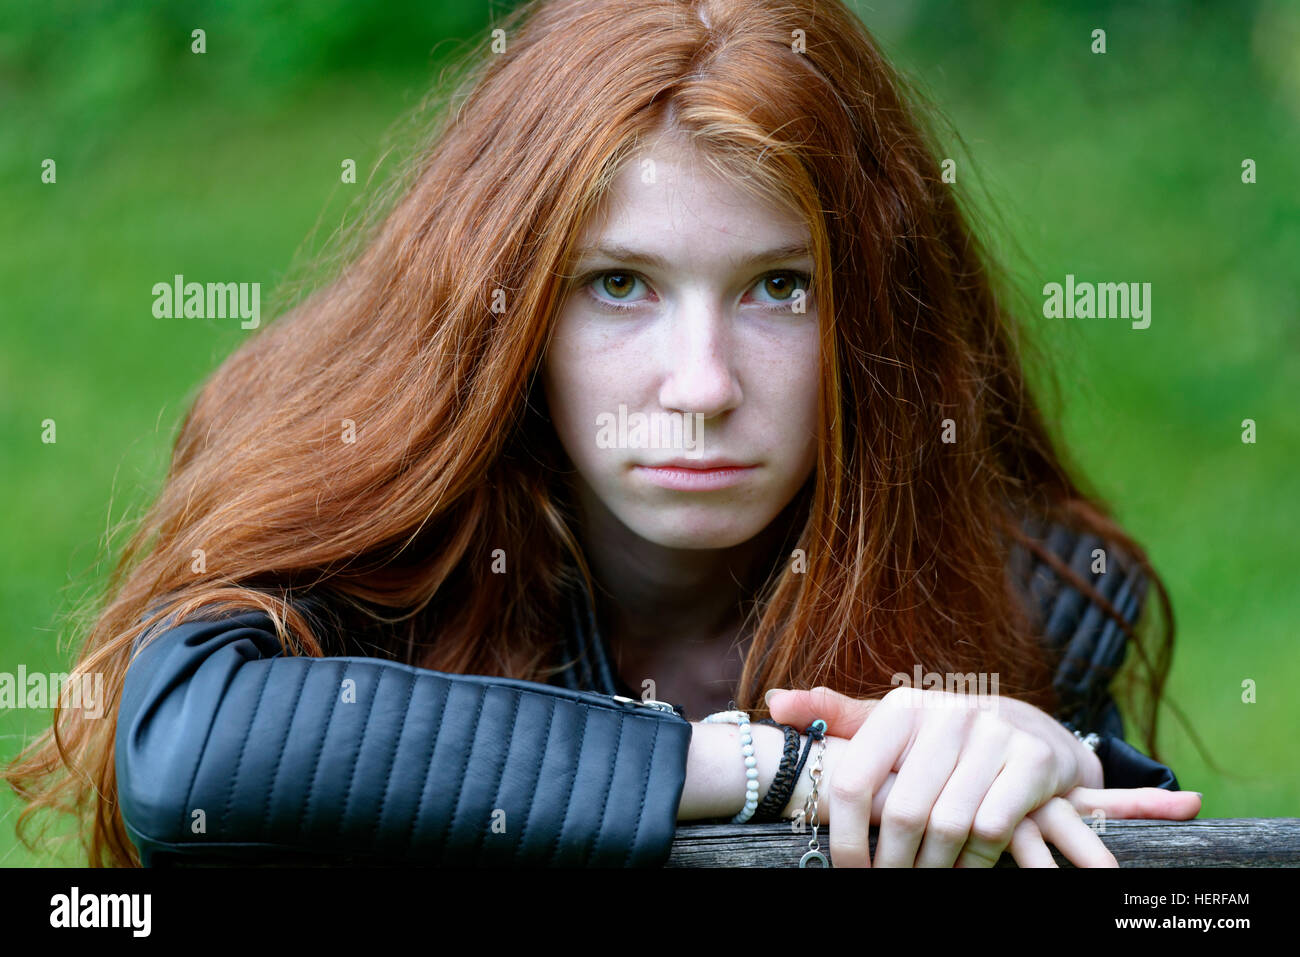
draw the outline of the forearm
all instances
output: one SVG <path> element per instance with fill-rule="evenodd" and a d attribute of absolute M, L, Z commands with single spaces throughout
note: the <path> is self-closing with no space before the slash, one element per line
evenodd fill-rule
<path fill-rule="evenodd" d="M 747 777 L 740 744 L 740 729 L 735 725 L 694 722 L 687 762 L 687 772 L 677 817 L 680 821 L 733 817 L 744 805 Z M 766 796 L 779 769 L 784 743 L 783 731 L 768 725 L 752 724 L 751 728 L 758 774 L 760 801 Z"/>
<path fill-rule="evenodd" d="M 283 656 L 271 619 L 258 609 L 230 617 L 195 619 L 165 627 L 137 652 L 123 683 L 114 756 L 122 821 L 145 866 L 181 857 L 300 862 L 307 857 L 435 863 L 444 866 L 660 866 L 670 851 L 691 727 L 683 720 L 596 696 L 497 676 L 445 674 L 379 658 Z"/>

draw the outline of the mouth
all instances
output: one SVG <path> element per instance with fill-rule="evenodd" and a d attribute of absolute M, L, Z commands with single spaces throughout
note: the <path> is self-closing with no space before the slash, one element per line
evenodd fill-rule
<path fill-rule="evenodd" d="M 749 479 L 758 469 L 758 464 L 745 464 L 727 460 L 673 460 L 659 465 L 635 465 L 632 471 L 650 483 L 668 489 L 683 491 L 710 491 L 735 486 Z"/>

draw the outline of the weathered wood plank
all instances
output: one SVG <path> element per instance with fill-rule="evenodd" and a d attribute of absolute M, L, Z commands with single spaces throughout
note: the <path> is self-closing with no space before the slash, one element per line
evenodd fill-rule
<path fill-rule="evenodd" d="M 1123 867 L 1267 867 L 1300 866 L 1300 818 L 1269 818 L 1261 819 L 1201 819 L 1186 821 L 1144 820 L 1108 820 L 1097 834 Z M 762 824 L 692 824 L 679 826 L 667 867 L 797 867 L 811 834 L 794 832 L 789 824 L 766 823 Z M 828 827 L 819 829 L 820 850 L 831 859 Z M 1004 853 L 997 867 L 1016 867 L 1010 855 Z M 1058 866 L 1074 866 L 1051 848 Z M 877 828 L 871 830 L 871 847 L 874 856 Z"/>

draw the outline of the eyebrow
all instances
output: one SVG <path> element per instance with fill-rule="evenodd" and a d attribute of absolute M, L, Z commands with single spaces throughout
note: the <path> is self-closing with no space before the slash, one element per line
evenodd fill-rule
<path fill-rule="evenodd" d="M 598 245 L 583 247 L 578 250 L 579 261 L 601 256 L 617 261 L 642 265 L 666 271 L 669 265 L 665 259 L 655 254 L 617 243 L 603 243 Z M 729 260 L 733 268 L 742 268 L 764 263 L 811 256 L 807 243 L 798 242 L 770 249 L 750 255 Z"/>

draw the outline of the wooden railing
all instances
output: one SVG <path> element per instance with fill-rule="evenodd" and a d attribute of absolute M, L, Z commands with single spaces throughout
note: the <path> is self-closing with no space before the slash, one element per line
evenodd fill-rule
<path fill-rule="evenodd" d="M 1109 820 L 1094 830 L 1122 867 L 1178 868 L 1183 867 L 1265 867 L 1300 866 L 1300 818 L 1265 818 L 1257 819 L 1200 819 L 1185 821 L 1145 820 Z M 795 833 L 789 823 L 739 824 L 692 824 L 679 826 L 667 867 L 797 867 L 811 836 L 809 832 Z M 820 848 L 833 865 L 828 828 L 819 829 Z M 1058 866 L 1074 866 L 1049 845 Z M 997 867 L 1016 867 L 1010 855 L 1004 853 Z M 871 830 L 871 847 L 874 856 L 877 828 Z"/>

